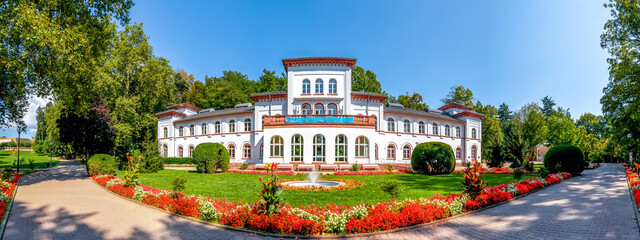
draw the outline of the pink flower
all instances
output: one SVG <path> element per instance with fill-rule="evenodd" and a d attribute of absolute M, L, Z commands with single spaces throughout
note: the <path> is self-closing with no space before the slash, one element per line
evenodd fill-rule
<path fill-rule="evenodd" d="M 259 181 L 261 181 L 262 183 L 263 179 L 262 177 L 263 176 L 259 177 Z"/>

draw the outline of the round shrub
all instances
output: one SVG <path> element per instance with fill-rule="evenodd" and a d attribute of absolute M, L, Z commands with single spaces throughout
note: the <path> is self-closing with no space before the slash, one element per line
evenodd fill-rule
<path fill-rule="evenodd" d="M 87 171 L 90 176 L 96 175 L 111 174 L 115 174 L 116 168 L 117 168 L 117 164 L 115 160 L 112 156 L 105 154 L 95 154 L 90 157 L 86 164 Z"/>
<path fill-rule="evenodd" d="M 453 172 L 455 168 L 455 158 L 453 150 L 448 144 L 437 142 L 429 142 L 425 143 L 422 143 L 415 147 L 411 160 L 413 171 L 416 172 L 428 174 L 448 174 Z"/>
<path fill-rule="evenodd" d="M 567 172 L 576 175 L 580 174 L 584 169 L 587 165 L 587 163 L 584 159 L 584 155 L 582 151 L 577 147 L 569 145 L 559 145 L 555 146 L 548 150 L 544 157 L 544 165 L 549 171 L 553 173 L 558 172 Z"/>
<path fill-rule="evenodd" d="M 195 148 L 193 152 L 194 160 L 196 163 L 198 172 L 214 173 L 220 168 L 222 172 L 226 172 L 229 168 L 229 161 L 230 157 L 227 149 L 222 145 L 218 143 L 204 143 L 199 145 Z"/>

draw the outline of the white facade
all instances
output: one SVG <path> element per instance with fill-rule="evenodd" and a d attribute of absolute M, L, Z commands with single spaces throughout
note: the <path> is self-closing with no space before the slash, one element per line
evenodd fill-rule
<path fill-rule="evenodd" d="M 225 146 L 230 152 L 232 162 L 261 163 L 279 162 L 284 163 L 359 163 L 363 164 L 392 163 L 409 163 L 413 148 L 422 142 L 444 142 L 454 150 L 458 164 L 474 159 L 480 159 L 481 139 L 481 116 L 468 107 L 456 104 L 449 104 L 437 110 L 429 109 L 423 111 L 403 108 L 393 104 L 386 106 L 382 103 L 387 99 L 383 95 L 351 91 L 351 72 L 356 60 L 344 58 L 300 58 L 283 60 L 288 79 L 288 91 L 256 94 L 252 96 L 255 106 L 239 105 L 232 109 L 216 110 L 211 109 L 201 110 L 189 104 L 180 104 L 158 114 L 158 138 L 161 154 L 168 157 L 191 157 L 191 149 L 203 142 L 217 142 Z"/>

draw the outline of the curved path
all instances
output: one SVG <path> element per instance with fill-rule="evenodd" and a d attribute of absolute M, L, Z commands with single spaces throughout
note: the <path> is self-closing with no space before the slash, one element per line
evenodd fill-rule
<path fill-rule="evenodd" d="M 585 171 L 583 175 L 502 205 L 482 211 L 453 219 L 439 224 L 415 228 L 410 230 L 368 237 L 372 239 L 595 239 L 640 239 L 638 226 L 623 170 L 620 165 L 604 165 L 598 169 Z M 193 222 L 119 198 L 102 189 L 86 177 L 84 166 L 74 161 L 63 161 L 52 170 L 24 176 L 21 180 L 3 239 L 263 239 L 258 235 L 226 230 Z"/>

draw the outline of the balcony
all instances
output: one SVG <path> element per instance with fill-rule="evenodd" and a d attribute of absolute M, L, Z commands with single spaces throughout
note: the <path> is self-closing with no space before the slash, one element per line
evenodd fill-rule
<path fill-rule="evenodd" d="M 277 116 L 264 116 L 264 127 L 267 128 L 290 127 L 337 127 L 370 128 L 375 129 L 375 116 L 350 115 L 281 115 Z"/>

